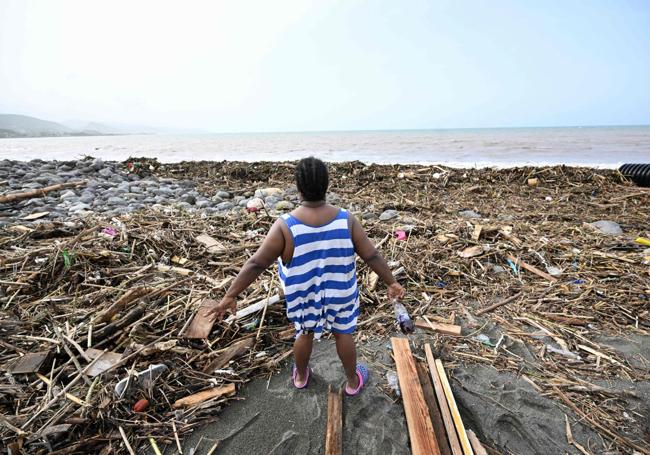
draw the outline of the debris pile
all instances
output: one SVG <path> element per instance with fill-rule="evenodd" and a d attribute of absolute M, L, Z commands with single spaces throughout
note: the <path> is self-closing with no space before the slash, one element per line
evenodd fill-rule
<path fill-rule="evenodd" d="M 29 453 L 126 453 L 143 445 L 176 444 L 185 434 L 217 417 L 219 409 L 237 396 L 237 387 L 254 377 L 273 373 L 290 354 L 293 331 L 284 315 L 273 269 L 265 273 L 238 301 L 238 316 L 213 325 L 205 316 L 205 299 L 219 299 L 244 262 L 251 256 L 282 208 L 266 211 L 263 204 L 259 210 L 236 209 L 214 214 L 168 207 L 145 210 L 108 219 L 95 216 L 61 222 L 17 220 L 0 230 L 0 447 L 28 449 Z M 479 362 L 518 373 L 545 395 L 551 396 L 620 449 L 644 451 L 642 416 L 624 413 L 625 395 L 594 383 L 602 379 L 650 380 L 648 369 L 598 341 L 604 335 L 648 334 L 650 327 L 650 252 L 642 240 L 650 238 L 650 192 L 629 185 L 618 172 L 566 167 L 495 170 L 461 170 L 430 166 L 370 166 L 359 163 L 331 164 L 332 191 L 341 198 L 336 202 L 356 213 L 408 292 L 404 303 L 420 331 L 431 332 L 430 341 L 447 367 Z M 189 163 L 152 165 L 150 171 L 163 178 L 193 180 L 205 196 L 224 188 L 235 194 L 267 188 L 290 188 L 294 163 Z M 387 302 L 376 275 L 359 262 L 362 310 L 357 339 L 385 338 L 396 330 L 391 303 Z M 619 229 L 603 233 L 601 220 L 616 223 Z"/>

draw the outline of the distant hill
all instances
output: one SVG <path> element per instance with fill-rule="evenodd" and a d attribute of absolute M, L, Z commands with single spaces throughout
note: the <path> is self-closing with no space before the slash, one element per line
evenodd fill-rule
<path fill-rule="evenodd" d="M 61 136 L 73 134 L 73 131 L 61 124 L 28 116 L 9 114 L 0 114 L 0 137 L 16 137 Z"/>

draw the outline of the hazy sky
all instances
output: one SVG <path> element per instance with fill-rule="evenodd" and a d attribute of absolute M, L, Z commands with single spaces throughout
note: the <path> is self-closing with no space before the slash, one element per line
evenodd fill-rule
<path fill-rule="evenodd" d="M 0 0 L 0 112 L 27 114 L 58 121 L 76 119 L 222 131 L 263 131 L 629 124 L 650 124 L 650 1 L 607 0 L 551 1 L 322 0 L 198 1 L 48 1 Z"/>

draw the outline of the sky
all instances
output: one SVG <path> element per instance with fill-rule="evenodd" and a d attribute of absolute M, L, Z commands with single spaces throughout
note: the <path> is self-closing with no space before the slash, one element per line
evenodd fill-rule
<path fill-rule="evenodd" d="M 56 121 L 80 120 L 220 132 L 348 130 L 650 124 L 650 2 L 646 0 L 453 1 L 387 0 L 134 1 L 0 0 L 0 113 L 25 114 Z"/>

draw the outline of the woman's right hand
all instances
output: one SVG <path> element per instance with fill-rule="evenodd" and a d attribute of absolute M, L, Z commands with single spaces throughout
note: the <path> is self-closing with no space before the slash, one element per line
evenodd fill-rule
<path fill-rule="evenodd" d="M 405 293 L 405 292 L 404 288 L 397 282 L 395 282 L 388 286 L 388 290 L 387 291 L 389 300 L 400 300 L 404 297 Z"/>

